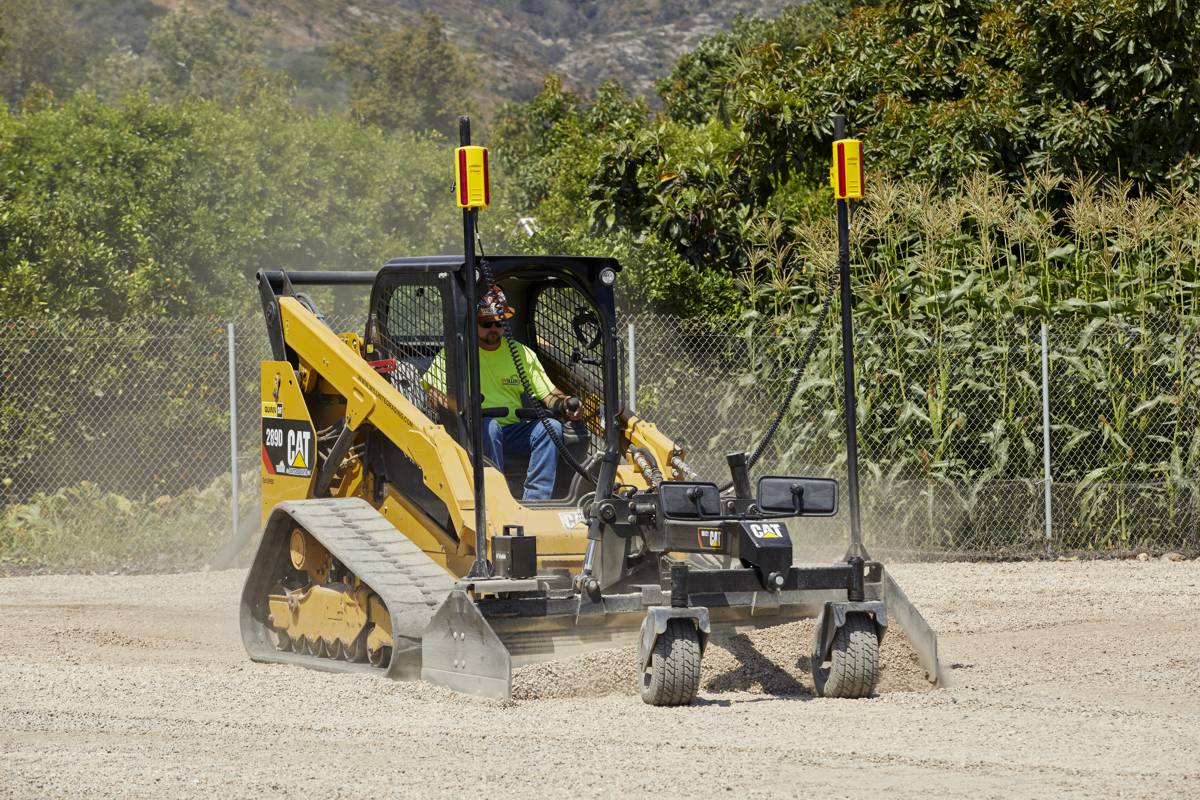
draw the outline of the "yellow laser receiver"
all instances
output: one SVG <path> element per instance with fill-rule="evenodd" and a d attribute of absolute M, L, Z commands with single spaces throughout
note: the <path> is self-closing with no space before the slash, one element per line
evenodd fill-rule
<path fill-rule="evenodd" d="M 862 142 L 854 139 L 841 139 L 833 142 L 833 155 L 830 174 L 831 184 L 836 200 L 862 199 L 863 195 Z"/>
<path fill-rule="evenodd" d="M 490 203 L 488 160 L 488 149 L 480 146 L 464 146 L 456 149 L 456 198 L 458 208 L 487 208 Z"/>

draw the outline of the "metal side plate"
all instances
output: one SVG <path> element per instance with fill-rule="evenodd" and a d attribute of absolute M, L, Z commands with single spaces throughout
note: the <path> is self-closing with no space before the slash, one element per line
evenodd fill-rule
<path fill-rule="evenodd" d="M 511 658 L 507 649 L 467 594 L 460 590 L 453 590 L 431 618 L 422 638 L 421 679 L 464 693 L 506 700 L 511 696 Z"/>
<path fill-rule="evenodd" d="M 888 616 L 900 626 L 910 641 L 926 674 L 927 679 L 936 686 L 944 685 L 938 654 L 936 634 L 928 623 L 907 597 L 889 572 L 884 568 L 882 578 L 882 590 Z"/>

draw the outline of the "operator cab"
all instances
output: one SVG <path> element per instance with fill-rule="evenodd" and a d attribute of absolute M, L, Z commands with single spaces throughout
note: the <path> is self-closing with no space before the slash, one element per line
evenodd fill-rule
<path fill-rule="evenodd" d="M 617 447 L 620 427 L 610 417 L 620 410 L 612 282 L 620 266 L 614 259 L 549 256 L 496 256 L 486 259 L 486 272 L 502 289 L 515 312 L 505 333 L 531 349 L 558 390 L 580 398 L 584 417 L 578 422 L 563 421 L 563 442 L 572 460 L 594 473 L 609 436 Z M 373 286 L 366 340 L 377 354 L 371 358 L 389 362 L 388 378 L 404 396 L 445 428 L 469 451 L 465 346 L 477 346 L 474 309 L 467 309 L 461 257 L 392 259 L 379 272 Z M 580 477 L 564 455 L 559 453 L 554 487 L 550 500 L 528 501 L 528 505 L 575 505 L 592 486 Z M 444 348 L 444 384 L 447 388 L 445 406 L 432 403 L 422 381 Z M 505 459 L 504 472 L 513 496 L 521 497 L 529 457 Z M 526 396 L 526 408 L 514 410 L 523 419 L 535 418 L 531 400 Z"/>

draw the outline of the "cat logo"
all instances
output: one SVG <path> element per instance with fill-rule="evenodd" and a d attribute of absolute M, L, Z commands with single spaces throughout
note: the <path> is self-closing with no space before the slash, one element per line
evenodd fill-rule
<path fill-rule="evenodd" d="M 288 430 L 287 442 L 288 464 L 294 470 L 308 470 L 307 455 L 310 433 L 306 431 Z"/>
<path fill-rule="evenodd" d="M 266 401 L 262 403 L 262 416 L 264 417 L 283 418 L 283 403 L 279 402 L 274 402 Z"/>
<path fill-rule="evenodd" d="M 722 545 L 722 531 L 719 529 L 713 529 L 703 528 L 698 530 L 698 537 L 699 547 L 703 549 L 720 549 Z"/>
<path fill-rule="evenodd" d="M 761 539 L 776 539 L 783 538 L 783 533 L 782 526 L 778 523 L 753 523 L 748 526 L 750 534 L 756 538 Z"/>
<path fill-rule="evenodd" d="M 570 529 L 580 527 L 587 527 L 587 520 L 583 511 L 569 511 L 567 512 L 559 512 L 560 521 L 564 528 Z"/>

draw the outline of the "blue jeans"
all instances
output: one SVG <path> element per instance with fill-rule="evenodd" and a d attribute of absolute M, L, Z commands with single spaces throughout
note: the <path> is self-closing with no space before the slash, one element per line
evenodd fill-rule
<path fill-rule="evenodd" d="M 554 443 L 547 434 L 541 422 L 537 420 L 526 420 L 502 426 L 494 419 L 486 419 L 483 441 L 484 453 L 503 471 L 505 454 L 516 456 L 529 454 L 529 463 L 522 500 L 541 500 L 550 498 L 554 487 L 557 463 L 557 453 Z M 563 427 L 558 420 L 550 419 L 549 423 L 561 440 Z"/>

